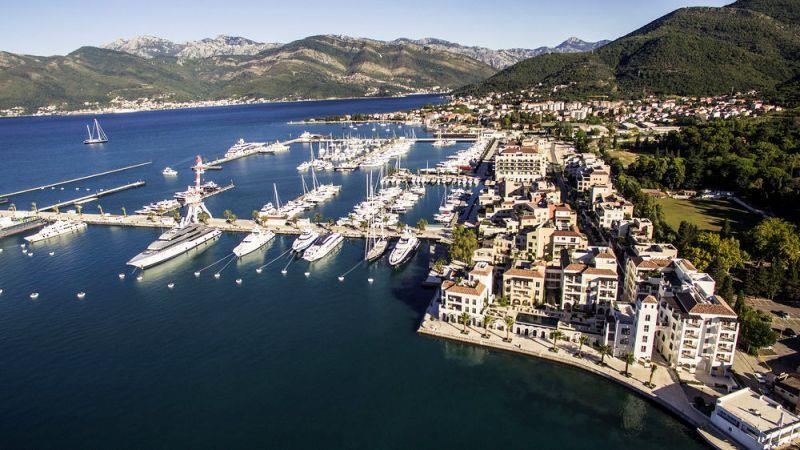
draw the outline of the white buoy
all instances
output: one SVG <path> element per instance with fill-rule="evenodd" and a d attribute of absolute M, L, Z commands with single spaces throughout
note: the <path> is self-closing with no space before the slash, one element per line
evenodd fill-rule
<path fill-rule="evenodd" d="M 3 251 L 2 247 L 1 249 L 0 247 L 0 253 L 4 252 Z"/>
<path fill-rule="evenodd" d="M 303 274 L 307 277 L 308 277 L 310 276 L 310 272 L 306 272 Z"/>
<path fill-rule="evenodd" d="M 78 293 L 77 294 L 77 298 L 80 299 L 84 299 L 86 294 L 84 292 L 80 292 Z"/>
<path fill-rule="evenodd" d="M 241 285 L 242 283 L 242 279 L 240 278 L 238 279 L 235 280 L 235 281 L 237 285 Z"/>
<path fill-rule="evenodd" d="M 214 276 L 215 279 L 219 279 L 221 275 L 220 273 L 215 273 Z"/>
<path fill-rule="evenodd" d="M 140 275 L 136 277 L 137 281 L 141 281 L 143 280 L 143 276 Z"/>
<path fill-rule="evenodd" d="M 344 276 L 339 276 L 338 279 L 340 282 L 344 280 Z"/>
<path fill-rule="evenodd" d="M 261 274 L 263 269 L 261 268 L 257 268 L 256 271 L 256 273 Z"/>
<path fill-rule="evenodd" d="M 173 289 L 175 285 L 173 284 L 175 283 L 171 282 L 166 286 L 170 289 Z"/>
<path fill-rule="evenodd" d="M 22 243 L 24 244 L 21 244 L 20 246 L 22 249 L 26 248 L 26 244 Z"/>
<path fill-rule="evenodd" d="M 3 291 L 3 289 L 0 289 L 0 295 L 2 295 Z"/>
<path fill-rule="evenodd" d="M 281 273 L 285 275 L 287 272 L 287 270 L 286 269 L 282 269 L 281 272 Z"/>
<path fill-rule="evenodd" d="M 366 280 L 370 283 L 374 283 L 372 282 L 374 281 L 373 278 L 368 278 L 368 280 Z"/>
<path fill-rule="evenodd" d="M 54 256 L 55 254 L 54 250 L 53 252 L 52 250 L 50 253 L 49 251 L 49 256 Z"/>
<path fill-rule="evenodd" d="M 33 256 L 33 252 L 29 252 L 26 254 L 30 257 L 31 257 Z"/>
<path fill-rule="evenodd" d="M 39 294 L 40 293 L 35 292 L 30 294 L 30 298 L 35 300 L 36 299 L 38 298 Z"/>
<path fill-rule="evenodd" d="M 118 276 L 120 280 L 124 280 L 125 279 L 125 275 L 124 273 L 120 273 Z"/>
<path fill-rule="evenodd" d="M 201 273 L 199 271 L 195 271 L 197 272 L 194 272 L 194 276 L 197 277 L 199 277 Z"/>

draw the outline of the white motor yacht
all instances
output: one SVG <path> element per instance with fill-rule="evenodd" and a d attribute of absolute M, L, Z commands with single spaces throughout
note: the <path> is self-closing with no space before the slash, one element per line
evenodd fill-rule
<path fill-rule="evenodd" d="M 390 265 L 395 267 L 403 264 L 411 258 L 418 247 L 420 242 L 416 235 L 409 230 L 405 230 L 399 241 L 398 241 L 390 255 L 389 260 Z"/>
<path fill-rule="evenodd" d="M 303 252 L 303 259 L 311 262 L 316 261 L 326 256 L 343 242 L 344 238 L 342 234 L 334 232 L 335 233 L 329 233 L 319 237 L 316 241 Z"/>
<path fill-rule="evenodd" d="M 275 237 L 275 233 L 271 231 L 257 227 L 244 238 L 242 242 L 233 249 L 233 253 L 240 258 L 261 248 L 269 242 Z"/>
<path fill-rule="evenodd" d="M 296 252 L 302 252 L 312 245 L 319 236 L 319 233 L 310 228 L 303 231 L 294 241 L 292 246 L 292 250 Z"/>
<path fill-rule="evenodd" d="M 23 238 L 28 242 L 32 243 L 41 241 L 69 233 L 80 231 L 86 229 L 87 227 L 86 223 L 78 221 L 59 220 L 47 226 L 46 226 L 36 234 Z"/>

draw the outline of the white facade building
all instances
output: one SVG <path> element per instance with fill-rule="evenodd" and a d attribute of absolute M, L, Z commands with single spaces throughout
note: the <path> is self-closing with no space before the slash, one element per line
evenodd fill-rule
<path fill-rule="evenodd" d="M 746 388 L 718 398 L 710 419 L 717 428 L 726 433 L 738 443 L 749 450 L 768 450 L 789 444 L 800 438 L 800 417 L 783 408 L 780 404 L 773 400 Z"/>

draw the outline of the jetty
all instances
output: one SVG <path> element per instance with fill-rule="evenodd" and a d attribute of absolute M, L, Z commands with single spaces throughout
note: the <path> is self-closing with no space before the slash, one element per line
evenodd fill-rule
<path fill-rule="evenodd" d="M 141 163 L 107 171 L 84 176 L 67 180 L 30 188 L 10 193 L 0 194 L 0 198 L 9 197 L 26 193 L 58 186 L 62 185 L 86 180 L 111 174 L 117 173 L 152 164 L 152 160 L 147 162 Z"/>
<path fill-rule="evenodd" d="M 121 226 L 147 228 L 170 228 L 176 225 L 174 219 L 170 217 L 130 214 L 122 215 L 107 213 L 102 214 L 69 212 L 54 212 L 50 206 L 47 211 L 40 209 L 36 211 L 18 211 L 0 210 L 0 217 L 7 216 L 37 216 L 49 222 L 60 220 L 79 220 L 91 225 L 106 226 Z M 258 225 L 263 229 L 284 235 L 299 235 L 309 227 L 322 233 L 329 232 L 340 232 L 345 238 L 361 239 L 366 238 L 369 230 L 347 226 L 330 225 L 325 223 L 297 224 L 290 221 L 286 223 L 273 223 L 268 221 Z M 208 219 L 207 225 L 225 232 L 242 233 L 250 233 L 257 224 L 252 220 L 238 219 L 232 223 L 221 218 Z M 414 232 L 420 239 L 445 242 L 449 242 L 450 230 L 444 227 L 429 224 L 424 231 L 414 228 Z M 386 227 L 386 237 L 400 237 L 402 229 L 395 227 Z"/>
<path fill-rule="evenodd" d="M 60 208 L 78 204 L 81 204 L 96 200 L 101 197 L 111 195 L 120 192 L 139 187 L 144 186 L 145 182 L 140 180 L 135 182 L 110 189 L 96 191 L 95 193 L 70 200 L 65 201 L 41 208 L 37 208 L 40 211 L 58 210 Z"/>

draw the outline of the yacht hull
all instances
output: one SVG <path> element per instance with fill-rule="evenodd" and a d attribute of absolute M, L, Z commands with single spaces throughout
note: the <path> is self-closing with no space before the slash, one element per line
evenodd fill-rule
<path fill-rule="evenodd" d="M 195 238 L 170 247 L 164 250 L 150 254 L 141 253 L 130 260 L 127 264 L 142 269 L 146 269 L 162 263 L 189 251 L 202 245 L 213 241 L 221 235 L 221 231 L 217 230 L 213 230 Z"/>

